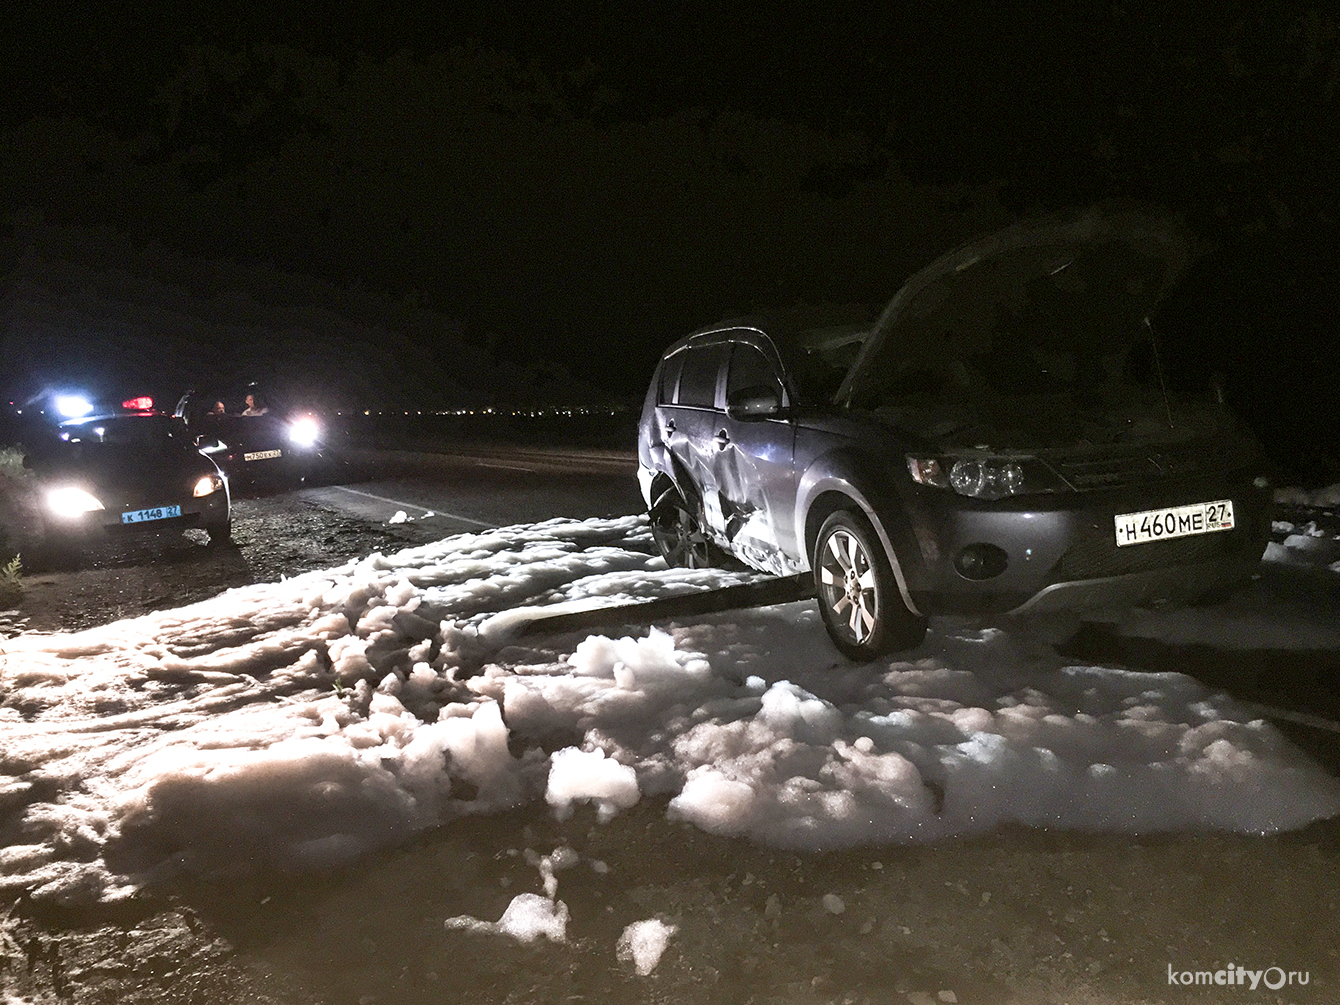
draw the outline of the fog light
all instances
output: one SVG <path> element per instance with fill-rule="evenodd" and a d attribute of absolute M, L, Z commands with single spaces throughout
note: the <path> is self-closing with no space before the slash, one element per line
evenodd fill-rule
<path fill-rule="evenodd" d="M 954 559 L 954 565 L 959 574 L 968 580 L 979 581 L 990 579 L 1004 572 L 1008 563 L 1007 553 L 997 546 L 986 543 L 976 543 L 967 546 L 958 552 Z"/>

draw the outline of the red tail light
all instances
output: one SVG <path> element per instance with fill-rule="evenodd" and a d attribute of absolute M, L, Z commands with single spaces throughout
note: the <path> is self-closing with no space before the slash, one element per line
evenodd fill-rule
<path fill-rule="evenodd" d="M 122 408 L 127 410 L 138 411 L 149 411 L 153 409 L 154 404 L 152 398 L 147 395 L 128 399 L 122 402 Z"/>

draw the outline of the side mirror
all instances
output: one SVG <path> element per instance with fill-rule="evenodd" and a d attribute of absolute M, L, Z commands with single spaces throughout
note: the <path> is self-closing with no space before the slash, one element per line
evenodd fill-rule
<path fill-rule="evenodd" d="M 758 419 L 777 415 L 782 410 L 780 393 L 776 387 L 764 385 L 758 385 L 740 389 L 729 397 L 727 404 L 727 414 L 733 419 Z"/>

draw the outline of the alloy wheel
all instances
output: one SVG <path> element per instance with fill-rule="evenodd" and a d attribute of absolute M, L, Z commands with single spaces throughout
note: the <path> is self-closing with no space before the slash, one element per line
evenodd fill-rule
<path fill-rule="evenodd" d="M 844 528 L 837 528 L 827 537 L 822 552 L 818 577 L 822 600 L 832 613 L 834 623 L 845 626 L 851 641 L 858 645 L 867 643 L 879 625 L 880 599 L 876 574 L 866 550 L 856 536 Z"/>

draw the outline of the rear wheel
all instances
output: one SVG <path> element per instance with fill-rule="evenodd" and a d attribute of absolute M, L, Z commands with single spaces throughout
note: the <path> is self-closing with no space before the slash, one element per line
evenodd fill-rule
<path fill-rule="evenodd" d="M 840 509 L 826 520 L 817 536 L 812 564 L 819 610 L 830 636 L 838 650 L 854 661 L 867 662 L 885 654 L 913 648 L 923 641 L 927 627 L 926 620 L 911 613 L 903 602 L 892 568 L 870 524 L 862 514 Z"/>
<path fill-rule="evenodd" d="M 649 516 L 653 537 L 662 556 L 669 566 L 685 568 L 709 568 L 722 566 L 725 557 L 724 552 L 709 539 L 705 532 L 699 508 L 689 506 L 675 488 L 671 487 L 664 490 L 651 505 Z"/>

